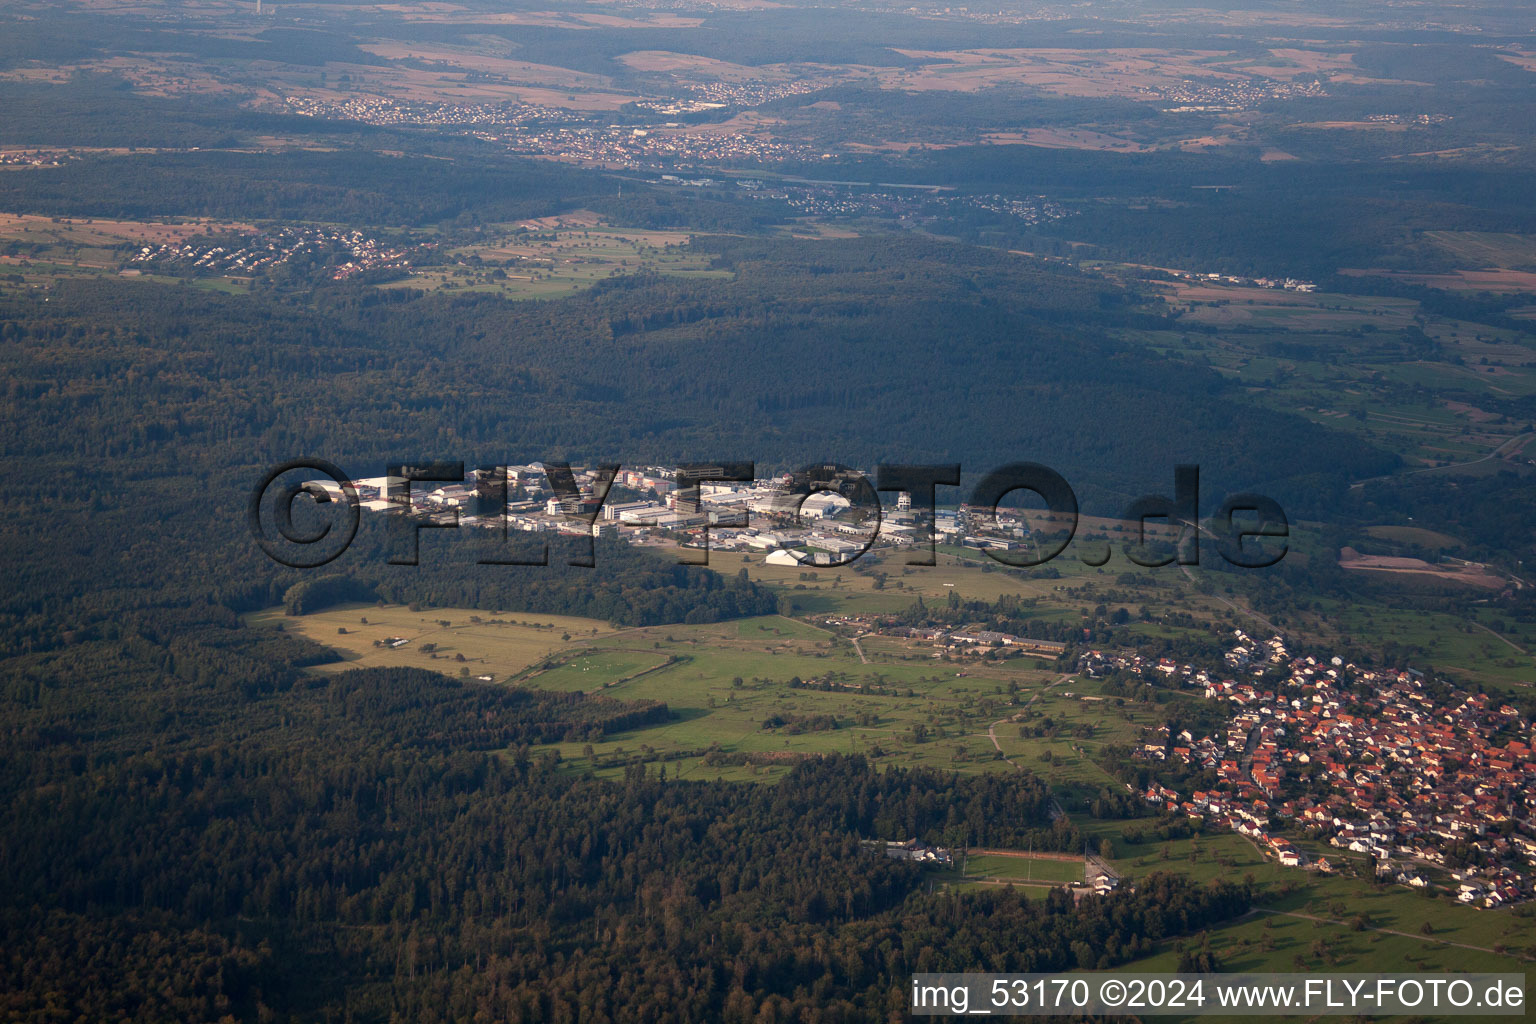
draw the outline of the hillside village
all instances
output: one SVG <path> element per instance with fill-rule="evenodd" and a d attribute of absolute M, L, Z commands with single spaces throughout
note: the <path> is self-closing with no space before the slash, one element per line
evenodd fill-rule
<path fill-rule="evenodd" d="M 1118 669 L 1160 676 L 1229 706 L 1231 716 L 1225 733 L 1202 736 L 1161 726 L 1136 751 L 1139 759 L 1200 770 L 1216 784 L 1187 792 L 1154 782 L 1143 797 L 1168 813 L 1183 813 L 1245 835 L 1288 866 L 1331 870 L 1326 857 L 1311 858 L 1282 831 L 1372 858 L 1377 876 L 1420 889 L 1442 885 L 1465 904 L 1494 908 L 1536 896 L 1536 762 L 1531 721 L 1498 697 L 1463 690 L 1411 670 L 1365 669 L 1335 656 L 1294 653 L 1280 636 L 1259 642 L 1238 629 L 1220 670 L 1090 651 L 1081 665 L 1092 676 Z"/>

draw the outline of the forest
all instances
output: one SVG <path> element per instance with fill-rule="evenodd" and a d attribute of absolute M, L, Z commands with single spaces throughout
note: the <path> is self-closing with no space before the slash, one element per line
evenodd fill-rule
<path fill-rule="evenodd" d="M 1064 891 L 1042 902 L 1004 891 L 964 895 L 929 893 L 920 868 L 884 858 L 860 840 L 914 837 L 1008 843 L 1046 820 L 1047 787 L 1029 774 L 967 778 L 924 770 L 875 771 L 858 757 L 805 761 L 782 786 L 669 782 L 638 764 L 619 782 L 577 778 L 525 753 L 525 744 L 555 732 L 622 729 L 664 710 L 598 699 L 488 689 L 416 670 L 360 670 L 327 679 L 287 675 L 269 692 L 250 692 L 230 664 L 211 674 L 179 665 L 161 683 L 162 728 L 147 748 L 136 742 L 158 712 L 134 702 L 98 706 L 93 742 L 74 749 L 51 732 L 28 736 L 1 763 L 12 825 L 0 837 L 0 867 L 18 881 L 4 896 L 3 1012 L 12 1020 L 46 1019 L 57 1013 L 142 1020 L 316 1018 L 448 1020 L 483 1015 L 510 1021 L 631 1019 L 640 1004 L 652 1021 L 865 1020 L 900 1011 L 905 976 L 914 971 L 973 969 L 1020 971 L 1113 966 L 1167 936 L 1193 933 L 1244 912 L 1255 894 L 1244 885 L 1200 887 L 1181 877 L 1150 875 L 1132 892 L 1074 907 Z M 49 664 L 45 688 L 71 675 Z M 57 701 L 105 701 L 76 692 Z"/>
<path fill-rule="evenodd" d="M 268 466 L 299 455 L 323 455 L 361 478 L 392 462 L 454 458 L 475 466 L 558 458 L 639 464 L 748 458 L 764 473 L 829 458 L 846 463 L 960 461 L 969 479 L 1014 460 L 1042 461 L 1069 478 L 1085 511 L 1119 513 L 1134 496 L 1167 491 L 1175 464 L 1200 461 L 1203 505 L 1212 510 L 1227 491 L 1267 493 L 1293 516 L 1332 512 L 1357 480 L 1390 471 L 1398 458 L 1353 435 L 1245 401 L 1240 389 L 1210 370 L 1165 360 L 1110 340 L 1109 331 L 1162 323 L 1126 288 L 1090 274 L 1021 263 L 989 250 L 918 238 L 801 241 L 702 236 L 695 242 L 732 281 L 625 276 L 553 304 L 391 291 L 350 283 L 232 295 L 130 280 L 61 280 L 47 293 L 0 294 L 9 485 L 15 511 L 5 541 L 18 556 L 0 614 L 8 651 L 51 649 L 71 630 L 101 630 L 127 610 L 166 603 L 242 610 L 279 603 L 301 575 L 270 562 L 245 538 L 245 498 Z M 420 572 L 387 565 L 388 539 L 373 523 L 331 568 L 377 598 L 566 612 L 634 624 L 758 615 L 772 604 L 750 585 L 613 553 L 607 574 L 475 566 L 468 539 L 430 538 Z"/>

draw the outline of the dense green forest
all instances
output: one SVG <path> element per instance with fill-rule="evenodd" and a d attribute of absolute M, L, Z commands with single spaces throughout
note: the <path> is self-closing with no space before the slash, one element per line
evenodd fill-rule
<path fill-rule="evenodd" d="M 806 762 L 780 787 L 664 782 L 637 765 L 621 783 L 581 780 L 517 752 L 519 745 L 557 733 L 624 729 L 665 708 L 477 687 L 416 670 L 359 670 L 324 680 L 285 675 L 271 691 L 247 691 L 233 665 L 211 673 L 180 663 L 162 680 L 158 705 L 111 701 L 138 686 L 127 666 L 154 649 L 104 643 L 33 661 L 33 695 L 7 694 L 11 714 L 38 721 L 0 761 L 11 825 L 0 838 L 0 868 L 18 882 L 5 896 L 4 1012 L 14 1020 L 44 1019 L 54 1013 L 135 1019 L 267 1019 L 271 1015 L 448 1021 L 482 1014 L 509 1021 L 633 1019 L 639 1006 L 654 1021 L 779 1019 L 868 1020 L 902 1013 L 905 977 L 913 971 L 975 969 L 1017 971 L 1109 966 L 1145 951 L 1161 937 L 1195 931 L 1245 911 L 1251 894 L 1241 887 L 1198 888 L 1183 878 L 1152 875 L 1129 893 L 1074 908 L 1064 892 L 1040 903 L 1012 893 L 928 894 L 919 868 L 886 859 L 860 839 L 972 835 L 978 843 L 1018 842 L 1020 827 L 1045 827 L 1047 789 L 1028 774 L 966 778 L 914 770 L 877 773 L 856 757 Z M 92 742 L 78 744 L 57 732 L 58 704 L 94 708 Z M 67 681 L 96 658 L 119 659 L 105 687 Z M 141 740 L 157 713 L 165 723 L 146 749 Z"/>
<path fill-rule="evenodd" d="M 78 161 L 44 175 L 0 175 L 0 208 L 55 214 L 152 218 L 166 215 L 334 221 L 370 225 L 430 225 L 450 221 L 473 209 L 475 218 L 493 221 L 541 216 L 577 205 L 582 199 L 611 191 L 596 176 L 529 163 L 458 162 L 352 153 L 264 153 L 193 152 L 148 155 L 130 160 L 111 158 Z"/>
<path fill-rule="evenodd" d="M 234 610 L 275 603 L 300 577 L 271 563 L 245 538 L 245 498 L 269 464 L 319 454 L 365 477 L 393 461 L 450 458 L 481 466 L 548 458 L 646 463 L 752 458 L 765 472 L 829 458 L 849 463 L 961 461 L 969 478 L 1017 460 L 1043 461 L 1068 477 L 1086 509 L 1118 513 L 1135 495 L 1167 491 L 1174 464 L 1198 460 L 1207 509 L 1232 490 L 1267 492 L 1294 514 L 1325 512 L 1358 479 L 1390 471 L 1396 459 L 1349 435 L 1249 403 L 1219 375 L 1108 341 L 1107 330 L 1159 323 L 1130 291 L 1093 276 L 1023 263 L 986 250 L 915 238 L 806 242 L 706 237 L 696 242 L 733 281 L 689 281 L 643 275 L 618 279 L 558 303 L 508 303 L 492 297 L 445 297 L 347 283 L 235 295 L 121 280 L 62 280 L 47 293 L 9 293 L 0 300 L 6 391 L 7 467 L 17 511 L 6 537 L 16 569 L 3 606 L 10 649 L 56 646 L 64 632 L 147 603 L 211 602 Z M 772 603 L 752 586 L 614 548 L 606 572 L 474 566 L 471 538 L 430 536 L 420 571 L 388 566 L 389 538 L 370 520 L 352 550 L 330 568 L 376 597 L 593 615 L 628 624 L 760 614 Z"/>
<path fill-rule="evenodd" d="M 109 458 L 140 446 L 162 469 L 179 444 L 198 443 L 220 460 L 249 459 L 251 436 L 270 454 L 326 450 L 341 461 L 398 458 L 397 444 L 463 458 L 612 457 L 633 460 L 752 458 L 772 466 L 832 457 L 853 463 L 958 457 L 974 473 L 1025 457 L 1043 460 L 1116 506 L 1151 487 L 1165 488 L 1176 461 L 1201 460 L 1211 489 L 1282 487 L 1302 479 L 1331 488 L 1390 469 L 1394 460 L 1348 435 L 1246 404 L 1217 374 L 1168 363 L 1105 340 L 1101 328 L 1161 323 L 1117 285 L 1070 271 L 1047 270 L 989 251 L 915 238 L 806 242 L 702 238 L 697 243 L 733 281 L 690 281 L 641 275 L 614 280 L 558 304 L 509 304 L 492 297 L 449 297 L 338 286 L 286 302 L 281 296 L 218 296 L 132 283 L 62 282 L 45 301 L 17 295 L 3 309 L 15 400 L 33 403 L 34 415 L 16 427 L 15 452 L 90 455 L 105 436 Z M 91 377 L 82 394 L 51 391 L 47 383 L 60 371 Z M 1321 480 L 1309 452 L 1325 444 L 1335 453 Z M 307 392 L 335 411 L 329 416 L 299 398 Z M 66 411 L 73 426 L 61 435 L 55 426 Z M 285 401 L 266 400 L 282 381 Z"/>

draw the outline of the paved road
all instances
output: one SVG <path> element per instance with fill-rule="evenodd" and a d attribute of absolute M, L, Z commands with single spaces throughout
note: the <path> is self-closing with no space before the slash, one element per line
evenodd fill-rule
<path fill-rule="evenodd" d="M 1436 472 L 1447 472 L 1487 462 L 1500 457 L 1521 443 L 1532 438 L 1536 438 L 1536 434 L 1526 433 L 1508 439 L 1486 455 L 1476 459 L 1444 466 L 1426 467 L 1398 474 L 1374 477 L 1351 484 L 1351 489 L 1361 488 L 1367 483 L 1391 479 L 1398 475 L 1407 476 Z"/>

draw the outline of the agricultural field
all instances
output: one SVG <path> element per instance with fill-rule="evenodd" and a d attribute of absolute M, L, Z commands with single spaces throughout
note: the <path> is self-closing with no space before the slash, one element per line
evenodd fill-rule
<path fill-rule="evenodd" d="M 1286 81 L 1303 74 L 1348 74 L 1353 66 L 1348 55 L 1290 49 L 1274 51 L 1270 59 L 1244 59 L 1229 51 L 1143 48 L 1105 49 L 984 49 L 959 51 L 897 50 L 902 56 L 922 63 L 915 69 L 882 69 L 879 80 L 884 88 L 912 91 L 935 90 L 970 92 L 1001 86 L 1027 86 L 1055 95 L 1083 97 L 1142 97 L 1169 95 L 1191 79 L 1211 86 Z"/>

